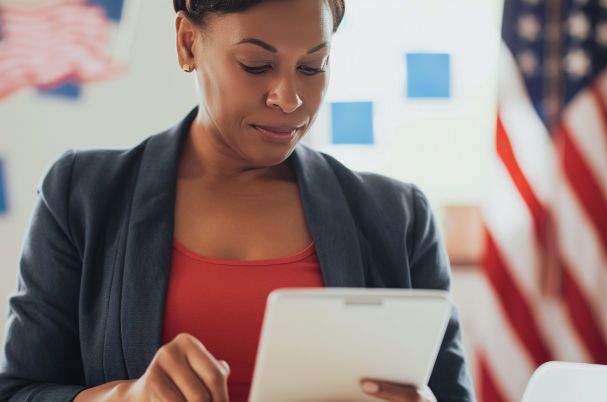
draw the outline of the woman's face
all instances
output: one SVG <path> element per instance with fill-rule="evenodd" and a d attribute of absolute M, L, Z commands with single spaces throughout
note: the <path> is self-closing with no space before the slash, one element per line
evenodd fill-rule
<path fill-rule="evenodd" d="M 209 140 L 224 151 L 254 167 L 271 166 L 281 163 L 288 157 L 314 121 L 328 85 L 328 59 L 333 26 L 333 17 L 327 0 L 267 0 L 243 12 L 209 16 L 203 28 L 193 28 L 189 62 L 183 58 L 183 49 L 179 49 L 180 62 L 194 64 L 201 100 L 199 119 Z M 186 40 L 180 42 L 178 21 L 178 46 L 182 48 Z"/>

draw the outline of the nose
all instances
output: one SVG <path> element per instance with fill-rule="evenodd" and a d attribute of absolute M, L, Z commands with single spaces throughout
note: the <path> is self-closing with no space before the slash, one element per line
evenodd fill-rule
<path fill-rule="evenodd" d="M 274 85 L 268 94 L 266 101 L 268 107 L 281 109 L 285 113 L 291 113 L 298 109 L 303 103 L 301 98 L 298 93 L 296 85 L 293 79 L 283 78 Z"/>

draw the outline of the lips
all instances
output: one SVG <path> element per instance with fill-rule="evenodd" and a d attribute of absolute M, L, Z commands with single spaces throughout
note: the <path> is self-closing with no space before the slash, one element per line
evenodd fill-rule
<path fill-rule="evenodd" d="M 281 135 L 289 135 L 293 134 L 295 130 L 296 130 L 300 127 L 296 126 L 279 126 L 281 127 L 271 126 L 253 125 L 253 127 L 264 130 L 265 131 L 272 134 Z"/>
<path fill-rule="evenodd" d="M 264 138 L 269 141 L 282 144 L 291 142 L 295 139 L 297 134 L 299 130 L 302 126 L 273 126 L 251 125 L 252 128 Z"/>

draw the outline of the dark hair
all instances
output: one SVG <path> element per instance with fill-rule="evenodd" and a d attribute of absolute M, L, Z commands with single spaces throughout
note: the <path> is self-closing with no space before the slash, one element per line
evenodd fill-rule
<path fill-rule="evenodd" d="M 249 8 L 264 1 L 265 0 L 173 0 L 174 8 L 176 12 L 180 11 L 184 11 L 187 16 L 195 23 L 202 25 L 204 17 L 209 14 L 214 13 L 224 14 L 244 11 Z M 344 16 L 345 10 L 345 0 L 328 0 L 333 16 L 333 32 L 336 32 Z"/>

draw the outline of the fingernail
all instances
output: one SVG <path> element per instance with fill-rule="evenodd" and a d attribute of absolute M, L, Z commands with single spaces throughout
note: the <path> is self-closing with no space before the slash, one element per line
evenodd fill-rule
<path fill-rule="evenodd" d="M 229 366 L 227 362 L 224 360 L 219 361 L 219 363 L 222 364 L 222 365 L 226 371 L 226 375 L 229 375 L 231 371 Z"/>
<path fill-rule="evenodd" d="M 369 393 L 375 393 L 379 391 L 379 386 L 377 383 L 369 381 L 363 381 L 362 386 L 363 391 Z"/>

